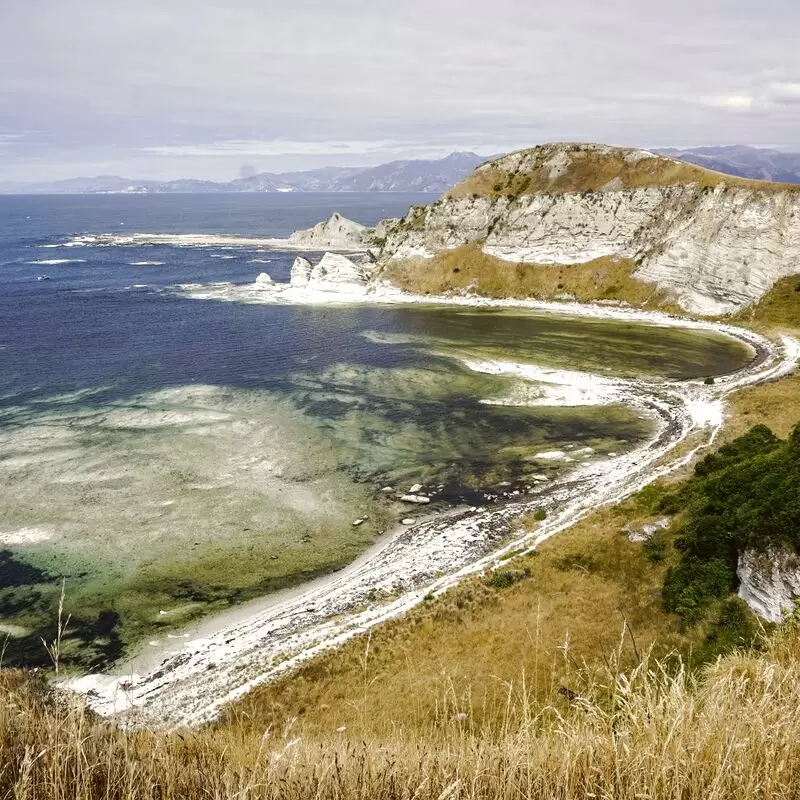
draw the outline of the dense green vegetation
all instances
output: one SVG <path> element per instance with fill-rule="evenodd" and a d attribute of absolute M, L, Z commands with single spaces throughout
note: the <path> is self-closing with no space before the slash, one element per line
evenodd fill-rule
<path fill-rule="evenodd" d="M 788 440 L 780 440 L 765 425 L 757 425 L 744 435 L 725 445 L 698 464 L 693 477 L 678 490 L 662 499 L 661 510 L 670 512 L 682 511 L 683 521 L 680 533 L 674 544 L 680 555 L 680 562 L 669 569 L 665 581 L 663 597 L 665 609 L 678 614 L 686 625 L 699 622 L 713 603 L 735 591 L 738 585 L 736 571 L 738 556 L 745 549 L 765 550 L 772 546 L 786 546 L 800 551 L 800 425 L 796 426 Z M 729 609 L 727 623 L 731 623 L 738 611 Z"/>

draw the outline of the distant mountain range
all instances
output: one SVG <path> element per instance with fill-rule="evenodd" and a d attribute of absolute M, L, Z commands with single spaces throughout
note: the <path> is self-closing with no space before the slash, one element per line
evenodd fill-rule
<path fill-rule="evenodd" d="M 203 180 L 185 179 L 164 182 L 132 179 L 116 176 L 83 177 L 47 183 L 0 184 L 0 193 L 67 194 L 123 194 L 216 193 L 259 192 L 420 192 L 442 193 L 462 180 L 489 157 L 480 156 L 470 152 L 457 152 L 437 160 L 401 160 L 373 167 L 327 167 L 307 171 L 280 173 L 264 173 L 223 183 Z"/>
<path fill-rule="evenodd" d="M 442 193 L 464 179 L 479 165 L 494 156 L 480 156 L 471 152 L 456 152 L 437 160 L 400 160 L 372 167 L 326 167 L 312 170 L 281 173 L 263 173 L 226 182 L 218 182 L 195 179 L 183 179 L 163 182 L 111 176 L 84 177 L 46 183 L 32 183 L 0 184 L 0 194 L 145 194 L 275 192 L 419 192 Z M 800 154 L 738 145 L 701 147 L 688 149 L 664 148 L 653 151 L 658 153 L 690 162 L 709 169 L 738 176 L 779 182 L 800 183 Z"/>
<path fill-rule="evenodd" d="M 800 183 L 800 153 L 783 152 L 772 149 L 757 148 L 748 146 L 738 145 L 734 146 L 714 146 L 685 149 L 666 148 L 654 151 L 661 154 L 687 161 L 709 169 L 741 177 L 788 183 Z"/>

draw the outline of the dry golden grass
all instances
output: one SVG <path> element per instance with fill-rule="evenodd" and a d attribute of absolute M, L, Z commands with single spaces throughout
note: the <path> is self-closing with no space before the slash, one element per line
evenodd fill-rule
<path fill-rule="evenodd" d="M 320 736 L 345 725 L 366 737 L 384 737 L 399 725 L 409 731 L 424 730 L 440 713 L 441 698 L 446 692 L 456 704 L 469 703 L 474 719 L 482 724 L 498 725 L 507 684 L 525 670 L 530 696 L 541 702 L 556 702 L 560 686 L 579 691 L 570 679 L 575 663 L 595 664 L 616 648 L 628 625 L 619 655 L 624 665 L 634 664 L 637 649 L 657 646 L 660 652 L 687 647 L 692 641 L 680 633 L 677 619 L 660 611 L 660 590 L 666 565 L 655 566 L 647 561 L 641 544 L 632 544 L 620 530 L 626 522 L 647 519 L 647 512 L 633 501 L 617 508 L 601 510 L 572 529 L 543 544 L 538 553 L 515 559 L 511 568 L 519 574 L 527 568 L 531 575 L 504 589 L 492 588 L 487 575 L 472 579 L 370 634 L 314 660 L 295 674 L 253 692 L 231 710 L 227 721 L 235 727 L 276 725 L 286 718 L 298 717 L 298 729 Z"/>
<path fill-rule="evenodd" d="M 478 242 L 440 253 L 430 259 L 419 259 L 391 262 L 386 266 L 383 276 L 395 285 L 407 291 L 425 294 L 439 294 L 471 290 L 482 296 L 504 298 L 531 298 L 551 300 L 563 295 L 569 295 L 582 302 L 601 299 L 620 300 L 631 304 L 663 307 L 667 300 L 664 294 L 651 285 L 631 277 L 636 265 L 631 260 L 612 257 L 600 258 L 584 264 L 570 265 L 542 265 L 510 263 L 483 253 Z"/>
<path fill-rule="evenodd" d="M 795 333 L 800 330 L 800 273 L 782 279 L 776 282 L 768 293 L 756 304 L 742 311 L 738 316 L 739 320 L 757 327 L 774 329 L 780 331 L 784 330 Z"/>
<path fill-rule="evenodd" d="M 800 375 L 795 374 L 778 381 L 744 389 L 731 397 L 723 435 L 726 441 L 740 436 L 756 424 L 765 424 L 782 438 L 788 437 L 800 417 Z"/>
<path fill-rule="evenodd" d="M 677 663 L 645 657 L 632 669 L 622 670 L 614 652 L 591 674 L 578 669 L 577 692 L 545 706 L 533 699 L 525 673 L 498 688 L 497 722 L 487 726 L 477 719 L 481 708 L 443 688 L 438 715 L 413 732 L 398 726 L 379 741 L 346 730 L 319 737 L 298 734 L 291 720 L 279 727 L 248 731 L 225 729 L 165 734 L 127 732 L 93 719 L 79 705 L 47 696 L 42 688 L 15 674 L 0 675 L 0 797 L 16 800 L 259 800 L 354 800 L 476 800 L 486 798 L 561 800 L 669 798 L 676 800 L 735 800 L 798 797 L 800 779 L 800 635 L 793 624 L 774 635 L 761 655 L 735 654 L 721 660 L 699 677 L 693 677 Z M 363 714 L 373 713 L 368 701 Z"/>
<path fill-rule="evenodd" d="M 655 186 L 694 185 L 703 188 L 713 188 L 723 184 L 730 187 L 745 188 L 760 191 L 800 191 L 797 185 L 775 183 L 742 178 L 713 171 L 689 163 L 658 156 L 647 157 L 637 161 L 626 160 L 627 150 L 621 149 L 605 153 L 575 145 L 564 144 L 558 147 L 559 151 L 568 153 L 571 161 L 567 169 L 551 178 L 551 167 L 545 163 L 554 153 L 552 145 L 532 149 L 528 152 L 532 169 L 525 171 L 509 172 L 503 168 L 504 159 L 499 159 L 475 171 L 465 180 L 448 192 L 449 197 L 482 196 L 504 196 L 515 197 L 538 193 L 572 193 L 596 192 L 611 184 L 614 188 L 630 190 Z"/>

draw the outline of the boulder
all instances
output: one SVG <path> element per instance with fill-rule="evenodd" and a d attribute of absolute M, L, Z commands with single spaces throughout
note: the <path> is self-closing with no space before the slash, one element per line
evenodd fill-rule
<path fill-rule="evenodd" d="M 649 523 L 636 527 L 629 524 L 622 529 L 627 535 L 629 540 L 634 543 L 647 541 L 655 535 L 658 531 L 668 529 L 671 523 L 669 518 L 665 518 Z"/>
<path fill-rule="evenodd" d="M 422 495 L 407 494 L 398 498 L 403 502 L 415 504 L 428 504 L 432 501 L 430 498 Z"/>
<path fill-rule="evenodd" d="M 297 256 L 293 263 L 290 274 L 290 286 L 302 288 L 308 285 L 313 269 L 311 262 L 307 259 L 301 256 Z"/>

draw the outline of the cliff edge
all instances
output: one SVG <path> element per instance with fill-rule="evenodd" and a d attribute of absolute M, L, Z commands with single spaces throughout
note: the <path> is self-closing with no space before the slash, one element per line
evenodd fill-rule
<path fill-rule="evenodd" d="M 383 279 L 413 290 L 422 277 L 429 279 L 428 291 L 459 289 L 459 282 L 437 275 L 438 259 L 463 247 L 492 262 L 500 273 L 504 263 L 522 291 L 535 269 L 558 267 L 563 280 L 557 285 L 567 287 L 581 268 L 589 268 L 597 293 L 626 270 L 626 278 L 647 288 L 663 302 L 677 305 L 689 312 L 706 316 L 734 313 L 758 300 L 781 278 L 800 272 L 800 186 L 741 179 L 643 150 L 588 144 L 559 143 L 545 145 L 507 155 L 481 165 L 466 179 L 429 206 L 413 206 L 403 220 L 386 225 L 379 258 Z M 448 274 L 460 273 L 457 257 L 446 261 Z M 416 265 L 403 279 L 403 265 Z M 604 284 L 600 270 L 611 270 Z"/>

